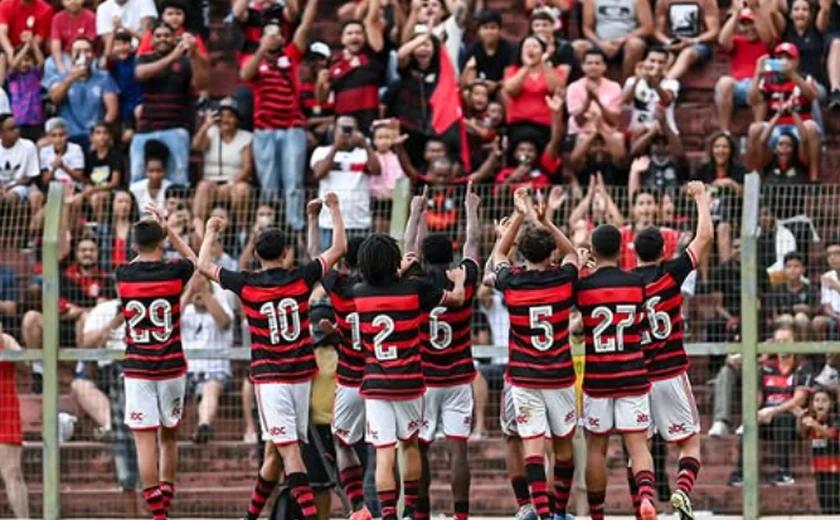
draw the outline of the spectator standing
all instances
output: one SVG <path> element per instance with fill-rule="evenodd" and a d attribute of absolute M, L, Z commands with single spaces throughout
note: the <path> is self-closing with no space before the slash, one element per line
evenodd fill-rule
<path fill-rule="evenodd" d="M 46 73 L 43 82 L 43 87 L 48 91 L 50 99 L 57 107 L 59 116 L 66 121 L 70 140 L 80 145 L 84 151 L 90 149 L 90 135 L 96 122 L 103 121 L 110 124 L 116 121 L 118 116 L 118 100 L 116 84 L 107 72 L 101 70 L 96 66 L 92 42 L 84 37 L 78 37 L 72 42 L 70 60 L 65 73 L 59 72 L 57 66 L 54 72 Z"/>
<path fill-rule="evenodd" d="M 62 0 L 61 4 L 65 8 L 53 16 L 51 24 L 49 47 L 51 57 L 61 73 L 65 72 L 64 66 L 63 53 L 70 53 L 72 43 L 81 36 L 90 41 L 95 41 L 97 36 L 96 29 L 96 15 L 90 10 L 83 7 L 83 0 Z"/>
<path fill-rule="evenodd" d="M 718 4 L 715 0 L 662 0 L 656 3 L 654 38 L 676 57 L 667 74 L 668 79 L 679 79 L 692 67 L 698 64 L 702 65 L 709 61 L 713 54 L 713 46 L 717 40 L 720 27 Z"/>
<path fill-rule="evenodd" d="M 802 436 L 809 440 L 811 448 L 812 469 L 816 478 L 816 493 L 822 515 L 833 515 L 840 514 L 840 495 L 836 492 L 840 485 L 840 431 L 836 410 L 837 406 L 835 392 L 823 387 L 817 387 L 811 394 L 810 403 L 807 411 L 800 419 L 800 429 Z"/>
<path fill-rule="evenodd" d="M 617 140 L 615 133 L 605 132 L 581 133 L 570 155 L 570 164 L 578 186 L 587 186 L 598 176 L 605 185 L 613 186 L 626 185 L 627 177 L 627 171 L 625 165 L 625 150 L 623 140 Z"/>
<path fill-rule="evenodd" d="M 45 117 L 41 89 L 43 76 L 44 56 L 39 47 L 31 38 L 19 48 L 9 65 L 8 87 L 11 104 L 11 111 L 20 127 L 21 135 L 34 142 L 40 138 Z"/>
<path fill-rule="evenodd" d="M 15 54 L 14 50 L 21 44 L 31 41 L 39 47 L 43 46 L 49 37 L 54 9 L 45 0 L 4 0 L 0 5 L 0 45 L 6 55 L 7 61 L 11 62 Z"/>
<path fill-rule="evenodd" d="M 133 228 L 133 223 L 139 219 L 139 211 L 131 192 L 121 189 L 112 192 L 110 203 L 110 218 L 99 220 L 97 228 L 97 242 L 102 245 L 102 252 L 100 256 L 100 268 L 106 272 L 110 272 L 132 260 L 136 254 L 132 248 Z"/>
<path fill-rule="evenodd" d="M 477 30 L 477 39 L 467 50 L 466 59 L 461 76 L 461 87 L 470 85 L 477 80 L 481 80 L 486 84 L 491 96 L 495 94 L 500 86 L 505 69 L 513 62 L 516 48 L 501 36 L 502 16 L 500 12 L 490 9 L 485 9 L 478 13 L 476 18 Z"/>
<path fill-rule="evenodd" d="M 763 180 L 766 184 L 796 186 L 808 183 L 812 169 L 809 163 L 810 155 L 808 151 L 807 141 L 800 141 L 795 134 L 788 130 L 778 133 L 773 148 L 770 148 L 771 139 L 778 120 L 784 112 L 780 111 L 763 127 L 760 133 L 752 133 L 748 142 L 748 149 L 747 156 L 751 158 L 753 167 L 763 174 Z M 804 211 L 804 200 L 800 195 L 788 201 L 783 208 L 787 213 L 793 210 L 795 215 Z M 802 122 L 797 113 L 790 114 L 800 128 Z M 799 135 L 803 135 L 805 129 L 803 128 Z"/>
<path fill-rule="evenodd" d="M 186 14 L 188 10 L 188 6 L 186 0 L 165 0 L 160 4 L 161 16 L 161 21 L 167 24 L 173 31 L 176 38 L 179 38 L 188 33 L 185 27 Z M 140 56 L 154 52 L 153 36 L 151 31 L 146 31 L 141 39 L 136 52 L 137 56 Z M 195 47 L 198 53 L 205 59 L 207 58 L 207 50 L 202 36 L 197 34 L 192 34 L 195 41 Z"/>
<path fill-rule="evenodd" d="M 313 149 L 322 143 L 327 135 L 331 132 L 335 117 L 334 107 L 335 109 L 334 97 L 329 90 L 329 69 L 332 52 L 329 45 L 322 41 L 312 41 L 301 63 L 299 83 L 299 95 L 304 115 L 306 119 L 308 149 Z"/>
<path fill-rule="evenodd" d="M 825 63 L 827 75 L 828 86 L 830 90 L 829 99 L 829 107 L 833 110 L 840 108 L 840 6 L 830 0 L 819 0 L 819 9 L 815 21 L 815 28 L 824 35 L 825 49 Z"/>
<path fill-rule="evenodd" d="M 618 132 L 621 109 L 622 88 L 619 84 L 605 77 L 607 66 L 605 54 L 599 49 L 590 49 L 585 52 L 582 62 L 583 77 L 569 84 L 566 94 L 566 104 L 569 115 L 568 132 L 580 139 L 580 134 L 597 132 L 615 134 L 610 136 L 617 142 L 624 137 Z"/>
<path fill-rule="evenodd" d="M 811 77 L 818 92 L 818 99 L 825 100 L 827 93 L 827 84 L 826 71 L 823 59 L 826 53 L 826 42 L 822 32 L 817 27 L 815 21 L 815 7 L 807 0 L 794 0 L 791 4 L 789 16 L 790 20 L 782 36 L 782 41 L 789 43 L 796 47 L 800 55 L 797 71 L 802 77 Z"/>
<path fill-rule="evenodd" d="M 815 327 L 813 326 L 814 320 L 819 309 L 819 296 L 817 290 L 804 275 L 806 271 L 804 255 L 797 252 L 789 252 L 784 257 L 784 279 L 782 283 L 772 289 L 770 293 L 762 298 L 766 303 L 769 322 L 776 327 L 792 328 L 795 332 L 797 338 L 804 341 L 814 338 Z"/>
<path fill-rule="evenodd" d="M 403 25 L 401 41 L 403 45 L 416 37 L 420 33 L 432 35 L 440 42 L 448 57 L 447 66 L 451 68 L 456 77 L 460 74 L 458 58 L 462 48 L 466 23 L 470 14 L 468 2 L 464 0 L 447 0 L 444 7 L 444 0 L 412 0 L 409 15 Z M 447 11 L 450 15 L 444 18 Z"/>
<path fill-rule="evenodd" d="M 398 181 L 406 177 L 397 155 L 393 150 L 394 141 L 399 138 L 397 129 L 388 124 L 375 124 L 373 130 L 373 145 L 376 156 L 380 164 L 380 176 L 369 176 L 368 183 L 373 200 L 374 232 L 387 232 L 390 228 L 390 216 L 392 212 L 392 201 L 394 189 Z"/>
<path fill-rule="evenodd" d="M 151 28 L 154 21 L 158 16 L 158 12 L 154 0 L 106 0 L 99 4 L 96 10 L 96 32 L 98 36 L 105 38 L 108 34 L 121 30 L 127 31 L 136 40 L 141 39 L 144 33 Z"/>
<path fill-rule="evenodd" d="M 557 71 L 561 83 L 564 88 L 573 74 L 579 74 L 579 69 L 572 43 L 562 37 L 557 28 L 557 19 L 551 8 L 543 7 L 534 10 L 529 17 L 529 21 L 531 32 L 537 35 L 547 45 L 547 56 L 546 63 Z"/>
<path fill-rule="evenodd" d="M 35 185 L 35 181 L 40 175 L 39 161 L 37 148 L 33 142 L 20 136 L 20 130 L 14 117 L 10 114 L 0 114 L 0 185 L 3 191 L 3 201 L 14 204 L 29 202 L 32 207 L 33 211 L 39 209 L 43 203 L 44 197 Z"/>
<path fill-rule="evenodd" d="M 746 107 L 750 105 L 749 95 L 758 61 L 761 57 L 770 53 L 776 39 L 776 35 L 769 11 L 762 8 L 756 12 L 747 7 L 742 7 L 742 0 L 735 0 L 729 15 L 718 36 L 718 43 L 722 51 L 730 55 L 730 74 L 722 76 L 717 80 L 715 87 L 715 102 L 718 114 L 718 124 L 723 131 L 730 131 L 733 110 L 736 107 Z"/>
<path fill-rule="evenodd" d="M 101 223 L 106 221 L 105 208 L 105 203 L 111 196 L 113 190 L 126 184 L 123 175 L 125 171 L 124 157 L 113 145 L 111 132 L 108 124 L 99 122 L 94 125 L 91 135 L 91 148 L 87 153 L 84 161 L 85 167 L 86 187 L 83 195 L 89 198 L 89 202 L 94 214 L 95 220 Z"/>
<path fill-rule="evenodd" d="M 624 270 L 629 270 L 636 267 L 637 260 L 633 244 L 637 233 L 642 230 L 657 224 L 659 216 L 660 200 L 657 195 L 658 191 L 653 191 L 646 188 L 642 188 L 635 191 L 631 197 L 632 207 L 631 211 L 632 221 L 626 225 L 620 228 L 621 238 L 621 245 L 619 261 L 619 267 Z M 679 234 L 676 230 L 666 227 L 660 227 L 659 229 L 664 241 L 662 259 L 667 261 L 673 257 L 677 250 Z"/>
<path fill-rule="evenodd" d="M 105 48 L 102 60 L 104 64 L 103 69 L 108 71 L 117 86 L 119 105 L 119 120 L 123 143 L 129 143 L 131 139 L 135 125 L 135 110 L 142 100 L 143 92 L 135 77 L 136 59 L 136 54 L 133 47 L 131 34 L 124 30 L 118 30 L 107 34 L 105 41 Z"/>
<path fill-rule="evenodd" d="M 164 23 L 158 23 L 153 30 L 154 53 L 138 57 L 134 75 L 143 89 L 142 110 L 130 148 L 131 180 L 137 181 L 143 178 L 144 146 L 146 142 L 153 139 L 163 142 L 170 151 L 166 172 L 167 178 L 180 185 L 188 185 L 189 134 L 188 130 L 191 126 L 192 102 L 195 92 L 206 87 L 208 80 L 207 62 L 198 51 L 195 38 L 187 32 L 176 42 L 174 31 Z"/>
<path fill-rule="evenodd" d="M 304 11 L 300 26 L 296 29 L 292 41 L 288 43 L 277 24 L 268 25 L 263 28 L 263 35 L 255 54 L 246 60 L 240 72 L 241 79 L 251 84 L 254 97 L 254 132 L 252 149 L 259 183 L 267 193 L 273 193 L 282 188 L 285 201 L 286 222 L 295 231 L 303 230 L 303 185 L 306 156 L 306 140 L 305 121 L 299 96 L 298 73 L 300 62 L 307 48 L 310 30 L 317 12 L 318 0 L 309 0 Z"/>
<path fill-rule="evenodd" d="M 670 194 L 678 190 L 689 179 L 689 171 L 684 149 L 679 134 L 673 131 L 665 118 L 664 112 L 661 108 L 657 110 L 657 125 L 662 131 L 655 130 L 644 134 L 633 145 L 630 155 L 639 157 L 631 164 L 628 185 L 628 196 L 632 197 L 634 192 L 641 186 L 658 191 L 666 191 Z"/>
<path fill-rule="evenodd" d="M 12 362 L 1 362 L 0 367 L 0 475 L 3 481 L 8 501 L 15 518 L 29 518 L 28 493 L 22 470 L 22 445 L 23 439 L 20 412 L 20 408 L 15 379 L 16 364 Z M 11 351 L 20 351 L 21 347 L 15 339 L 0 328 L 0 350 Z"/>
<path fill-rule="evenodd" d="M 204 122 L 195 135 L 192 142 L 193 150 L 204 153 L 203 176 L 197 187 L 193 202 L 193 213 L 196 218 L 205 221 L 211 204 L 215 202 L 230 202 L 233 213 L 240 219 L 244 218 L 250 195 L 253 166 L 252 151 L 252 133 L 239 128 L 240 116 L 236 102 L 232 99 L 225 99 L 218 105 L 218 110 L 208 111 Z"/>
<path fill-rule="evenodd" d="M 313 151 L 310 163 L 314 177 L 318 182 L 319 197 L 323 198 L 327 193 L 334 192 L 339 196 L 346 230 L 349 236 L 365 236 L 369 233 L 371 225 L 370 198 L 368 176 L 378 176 L 381 172 L 381 166 L 375 151 L 362 135 L 354 118 L 350 116 L 340 116 L 336 121 L 336 126 L 333 145 L 318 147 Z M 319 215 L 320 243 L 322 248 L 328 247 L 332 242 L 332 227 L 330 213 L 325 208 Z"/>
<path fill-rule="evenodd" d="M 593 47 L 600 49 L 608 60 L 621 62 L 622 66 L 622 77 L 626 78 L 634 72 L 636 63 L 642 59 L 646 48 L 645 39 L 654 34 L 654 22 L 650 3 L 644 0 L 592 0 L 583 2 L 582 34 L 588 41 L 580 40 L 574 44 L 579 53 Z"/>
<path fill-rule="evenodd" d="M 299 14 L 298 9 L 298 0 L 281 1 L 273 0 L 237 0 L 232 3 L 231 13 L 236 21 L 243 35 L 244 39 L 240 54 L 240 66 L 244 64 L 258 49 L 266 27 L 276 26 L 286 41 L 292 33 L 292 25 L 296 20 Z"/>

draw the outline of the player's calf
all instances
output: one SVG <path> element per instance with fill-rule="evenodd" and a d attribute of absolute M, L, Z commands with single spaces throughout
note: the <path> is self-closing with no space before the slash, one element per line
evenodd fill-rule
<path fill-rule="evenodd" d="M 573 448 L 572 443 L 572 435 L 565 437 L 553 437 L 554 457 L 554 518 L 560 520 L 564 520 L 566 515 L 566 510 L 571 492 L 573 482 L 574 470 Z"/>
<path fill-rule="evenodd" d="M 453 496 L 455 520 L 467 520 L 469 516 L 469 494 L 471 479 L 468 457 L 467 438 L 450 438 L 449 442 L 451 458 L 451 484 Z"/>
<path fill-rule="evenodd" d="M 623 435 L 625 444 L 629 453 L 634 477 L 638 491 L 639 505 L 639 514 L 643 520 L 652 520 L 656 518 L 656 513 L 654 505 L 655 490 L 654 492 L 655 479 L 653 471 L 653 461 L 648 447 L 646 430 L 637 432 L 628 432 Z"/>

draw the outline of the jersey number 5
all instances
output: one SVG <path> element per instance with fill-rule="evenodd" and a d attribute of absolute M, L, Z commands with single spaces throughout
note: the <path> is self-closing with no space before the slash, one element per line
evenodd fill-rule
<path fill-rule="evenodd" d="M 593 339 L 594 349 L 596 353 L 606 353 L 624 350 L 624 330 L 635 322 L 636 314 L 636 307 L 632 305 L 617 305 L 614 314 L 613 310 L 605 306 L 596 307 L 592 313 L 592 318 L 600 318 L 601 320 L 595 327 L 593 331 Z M 614 322 L 615 314 L 626 314 L 627 317 L 615 323 L 615 336 L 603 338 L 604 333 Z"/>
<path fill-rule="evenodd" d="M 148 343 L 150 339 L 150 333 L 153 339 L 158 342 L 166 342 L 172 333 L 173 329 L 172 308 L 170 303 L 164 299 L 156 299 L 146 308 L 140 301 L 134 300 L 129 301 L 126 306 L 127 311 L 134 314 L 128 320 L 129 335 L 134 343 Z M 138 325 L 148 316 L 151 323 L 154 328 L 151 330 L 147 328 L 143 329 L 138 329 Z"/>
<path fill-rule="evenodd" d="M 534 348 L 539 351 L 546 351 L 554 344 L 554 331 L 553 324 L 545 319 L 552 315 L 552 308 L 549 304 L 544 306 L 529 307 L 529 325 L 531 329 L 538 329 L 542 330 L 542 336 L 531 335 L 531 343 Z"/>
<path fill-rule="evenodd" d="M 285 298 L 278 303 L 275 309 L 274 302 L 266 302 L 260 308 L 260 313 L 266 316 L 268 320 L 270 339 L 271 344 L 279 344 L 281 338 L 287 342 L 294 342 L 299 336 L 301 331 L 299 307 L 297 301 L 291 298 Z"/>

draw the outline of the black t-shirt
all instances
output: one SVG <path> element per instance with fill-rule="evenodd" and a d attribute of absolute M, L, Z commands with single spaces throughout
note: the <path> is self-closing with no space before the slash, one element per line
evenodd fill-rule
<path fill-rule="evenodd" d="M 794 314 L 793 307 L 797 305 L 808 305 L 812 311 L 817 308 L 819 301 L 818 289 L 808 282 L 805 282 L 797 291 L 790 291 L 785 284 L 777 288 L 766 297 L 768 310 L 772 313 L 779 314 Z"/>
<path fill-rule="evenodd" d="M 716 175 L 715 164 L 710 161 L 702 164 L 698 170 L 694 175 L 692 180 L 697 180 L 702 182 L 705 184 L 711 184 L 718 178 Z M 729 165 L 726 177 L 731 179 L 739 184 L 743 184 L 745 175 L 747 172 L 746 168 L 740 163 L 732 161 Z"/>
<path fill-rule="evenodd" d="M 788 25 L 782 39 L 785 42 L 793 43 L 799 51 L 800 57 L 798 68 L 798 72 L 804 76 L 810 76 L 816 81 L 825 87 L 826 79 L 824 74 L 825 68 L 823 63 L 824 51 L 824 42 L 823 37 L 812 24 L 801 36 L 795 29 L 792 21 L 788 21 Z"/>
<path fill-rule="evenodd" d="M 137 131 L 146 132 L 176 128 L 190 128 L 189 122 L 192 111 L 192 74 L 190 61 L 185 55 L 170 65 L 164 72 L 145 81 L 138 81 L 143 90 L 142 103 L 142 112 Z M 137 64 L 150 64 L 162 58 L 156 53 L 143 55 L 137 58 Z"/>
<path fill-rule="evenodd" d="M 648 188 L 657 189 L 678 189 L 684 182 L 687 178 L 685 166 L 675 161 L 670 160 L 663 164 L 658 164 L 652 159 L 649 168 L 642 181 L 642 185 Z"/>
<path fill-rule="evenodd" d="M 591 162 L 587 160 L 583 167 L 577 175 L 579 185 L 584 186 L 588 186 L 590 177 L 600 172 L 602 176 L 605 185 L 612 186 L 626 186 L 627 182 L 627 173 L 622 169 L 614 165 L 612 161 L 596 162 Z"/>
<path fill-rule="evenodd" d="M 474 56 L 476 61 L 476 66 L 477 78 L 493 81 L 500 81 L 503 79 L 504 69 L 512 63 L 515 51 L 514 46 L 502 38 L 499 42 L 495 53 L 491 56 L 487 54 L 481 42 L 477 41 L 470 47 L 467 53 L 465 62 Z"/>
<path fill-rule="evenodd" d="M 85 160 L 85 174 L 94 186 L 98 186 L 110 182 L 114 172 L 120 172 L 121 176 L 120 182 L 120 186 L 127 185 L 125 174 L 126 173 L 124 156 L 115 149 L 111 147 L 104 158 L 100 158 L 95 150 L 91 150 L 87 152 Z"/>

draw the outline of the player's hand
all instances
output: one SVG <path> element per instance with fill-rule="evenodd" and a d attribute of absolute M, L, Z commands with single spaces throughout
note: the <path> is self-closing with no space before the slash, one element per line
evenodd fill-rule
<path fill-rule="evenodd" d="M 510 224 L 510 218 L 506 216 L 501 218 L 500 220 L 495 221 L 494 226 L 495 234 L 497 240 L 501 238 L 504 235 Z"/>
<path fill-rule="evenodd" d="M 529 191 L 527 187 L 519 187 L 514 193 L 514 208 L 516 212 L 523 215 L 527 214 L 529 209 L 528 207 L 530 199 L 529 195 Z"/>
<path fill-rule="evenodd" d="M 159 224 L 166 232 L 167 229 L 167 223 L 166 216 L 163 209 L 159 207 L 152 202 L 148 202 L 143 209 L 146 214 L 153 220 Z"/>
<path fill-rule="evenodd" d="M 323 199 L 323 203 L 332 211 L 333 211 L 339 208 L 339 199 L 336 193 L 330 192 L 325 195 Z"/>
<path fill-rule="evenodd" d="M 340 332 L 334 323 L 326 319 L 321 319 L 318 323 L 319 328 L 325 335 L 329 335 L 340 334 Z"/>
<path fill-rule="evenodd" d="M 455 285 L 463 284 L 466 278 L 466 272 L 465 267 L 461 266 L 456 268 L 447 270 L 447 276 Z"/>
<path fill-rule="evenodd" d="M 559 186 L 553 186 L 549 193 L 548 200 L 548 207 L 551 211 L 555 211 L 560 208 L 567 198 L 567 194 L 564 188 L 558 185 Z"/>
<path fill-rule="evenodd" d="M 399 271 L 399 275 L 401 276 L 410 269 L 413 264 L 419 260 L 415 252 L 409 252 L 402 257 L 400 266 Z"/>
<path fill-rule="evenodd" d="M 306 210 L 306 214 L 311 217 L 317 217 L 320 213 L 322 209 L 323 205 L 323 200 L 316 198 L 311 200 L 307 203 Z"/>
<path fill-rule="evenodd" d="M 685 191 L 687 195 L 691 197 L 696 199 L 706 193 L 705 186 L 702 181 L 691 181 L 686 184 Z"/>
<path fill-rule="evenodd" d="M 212 217 L 208 219 L 205 227 L 206 231 L 215 235 L 220 233 L 224 224 L 221 218 L 216 217 Z"/>
<path fill-rule="evenodd" d="M 465 199 L 465 206 L 468 212 L 469 211 L 477 210 L 481 202 L 481 198 L 478 194 L 473 191 L 473 185 L 471 180 L 467 185 Z"/>
<path fill-rule="evenodd" d="M 413 196 L 410 203 L 410 210 L 411 214 L 422 214 L 426 210 L 427 206 L 428 185 L 425 185 L 421 194 Z"/>

